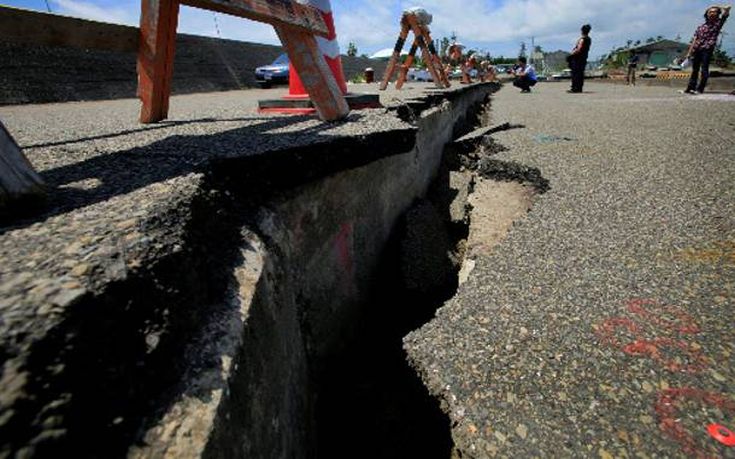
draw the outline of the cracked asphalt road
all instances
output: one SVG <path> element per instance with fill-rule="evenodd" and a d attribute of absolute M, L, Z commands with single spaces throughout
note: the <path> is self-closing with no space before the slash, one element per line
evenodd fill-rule
<path fill-rule="evenodd" d="M 495 95 L 492 104 L 492 124 L 522 124 L 526 127 L 495 133 L 493 138 L 508 149 L 494 158 L 539 169 L 551 185 L 525 217 L 517 221 L 505 240 L 490 253 L 478 255 L 472 272 L 455 297 L 437 312 L 435 319 L 406 337 L 403 343 L 412 364 L 451 417 L 453 441 L 464 457 L 735 457 L 735 449 L 724 446 L 708 434 L 707 427 L 716 423 L 735 430 L 735 329 L 732 318 L 735 287 L 735 96 L 714 93 L 696 97 L 679 95 L 669 88 L 621 86 L 587 82 L 585 95 L 566 94 L 567 84 L 545 83 L 524 95 L 508 85 Z"/>

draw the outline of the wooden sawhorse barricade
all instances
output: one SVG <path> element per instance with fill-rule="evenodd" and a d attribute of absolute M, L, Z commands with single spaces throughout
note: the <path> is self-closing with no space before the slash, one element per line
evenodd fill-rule
<path fill-rule="evenodd" d="M 192 6 L 245 18 L 273 25 L 294 67 L 297 71 L 321 119 L 331 121 L 345 117 L 349 111 L 347 103 L 317 44 L 316 36 L 328 37 L 329 31 L 320 10 L 291 0 L 141 0 L 142 9 L 140 26 L 141 34 L 138 58 L 138 95 L 143 103 L 139 121 L 143 123 L 151 123 L 167 118 L 175 50 L 176 31 L 180 4 Z"/>
<path fill-rule="evenodd" d="M 401 20 L 401 30 L 379 90 L 385 90 L 397 67 L 401 52 L 410 31 L 414 33 L 414 40 L 404 64 L 400 66 L 399 76 L 395 85 L 395 89 L 401 89 L 406 80 L 408 71 L 414 61 L 416 51 L 420 47 L 422 51 L 422 57 L 431 75 L 436 86 L 440 88 L 448 88 L 450 84 L 433 43 L 428 26 L 431 21 L 431 16 L 426 13 L 421 14 L 408 9 L 403 14 Z"/>

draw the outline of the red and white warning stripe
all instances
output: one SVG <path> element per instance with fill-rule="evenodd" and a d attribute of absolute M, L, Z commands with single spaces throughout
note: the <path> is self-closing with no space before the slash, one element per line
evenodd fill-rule
<path fill-rule="evenodd" d="M 343 93 L 347 94 L 347 88 L 342 67 L 339 45 L 337 41 L 337 37 L 332 10 L 329 0 L 295 0 L 301 4 L 310 6 L 319 10 L 329 30 L 329 35 L 327 38 L 321 37 L 317 37 L 317 42 L 321 51 L 339 86 Z M 290 86 L 290 92 L 293 96 L 294 91 L 305 93 L 300 78 L 297 82 L 291 81 Z M 290 70 L 295 74 L 293 67 Z M 293 80 L 293 76 L 289 78 Z"/>

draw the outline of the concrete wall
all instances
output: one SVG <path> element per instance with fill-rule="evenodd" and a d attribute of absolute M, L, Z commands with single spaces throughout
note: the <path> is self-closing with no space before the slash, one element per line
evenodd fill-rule
<path fill-rule="evenodd" d="M 138 28 L 103 23 L 21 10 L 0 6 L 0 60 L 3 64 L 3 70 L 0 74 L 0 105 L 110 99 L 135 97 L 137 86 L 136 57 Z M 255 87 L 254 68 L 268 64 L 284 51 L 276 46 L 178 34 L 174 67 L 173 94 L 231 90 Z M 384 70 L 387 63 L 364 58 L 343 56 L 343 69 L 348 80 L 362 74 L 365 67 L 373 67 L 378 77 Z"/>

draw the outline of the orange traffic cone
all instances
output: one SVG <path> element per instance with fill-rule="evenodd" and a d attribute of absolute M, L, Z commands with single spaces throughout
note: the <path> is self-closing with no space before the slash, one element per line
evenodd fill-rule
<path fill-rule="evenodd" d="M 316 37 L 319 47 L 338 85 L 351 108 L 362 108 L 381 107 L 378 95 L 364 94 L 349 94 L 344 76 L 332 10 L 329 0 L 295 0 L 299 3 L 314 7 L 320 11 L 329 31 L 329 37 Z M 273 100 L 259 100 L 259 112 L 303 114 L 315 113 L 315 109 L 303 84 L 293 65 L 289 63 L 289 93 L 281 99 Z"/>

